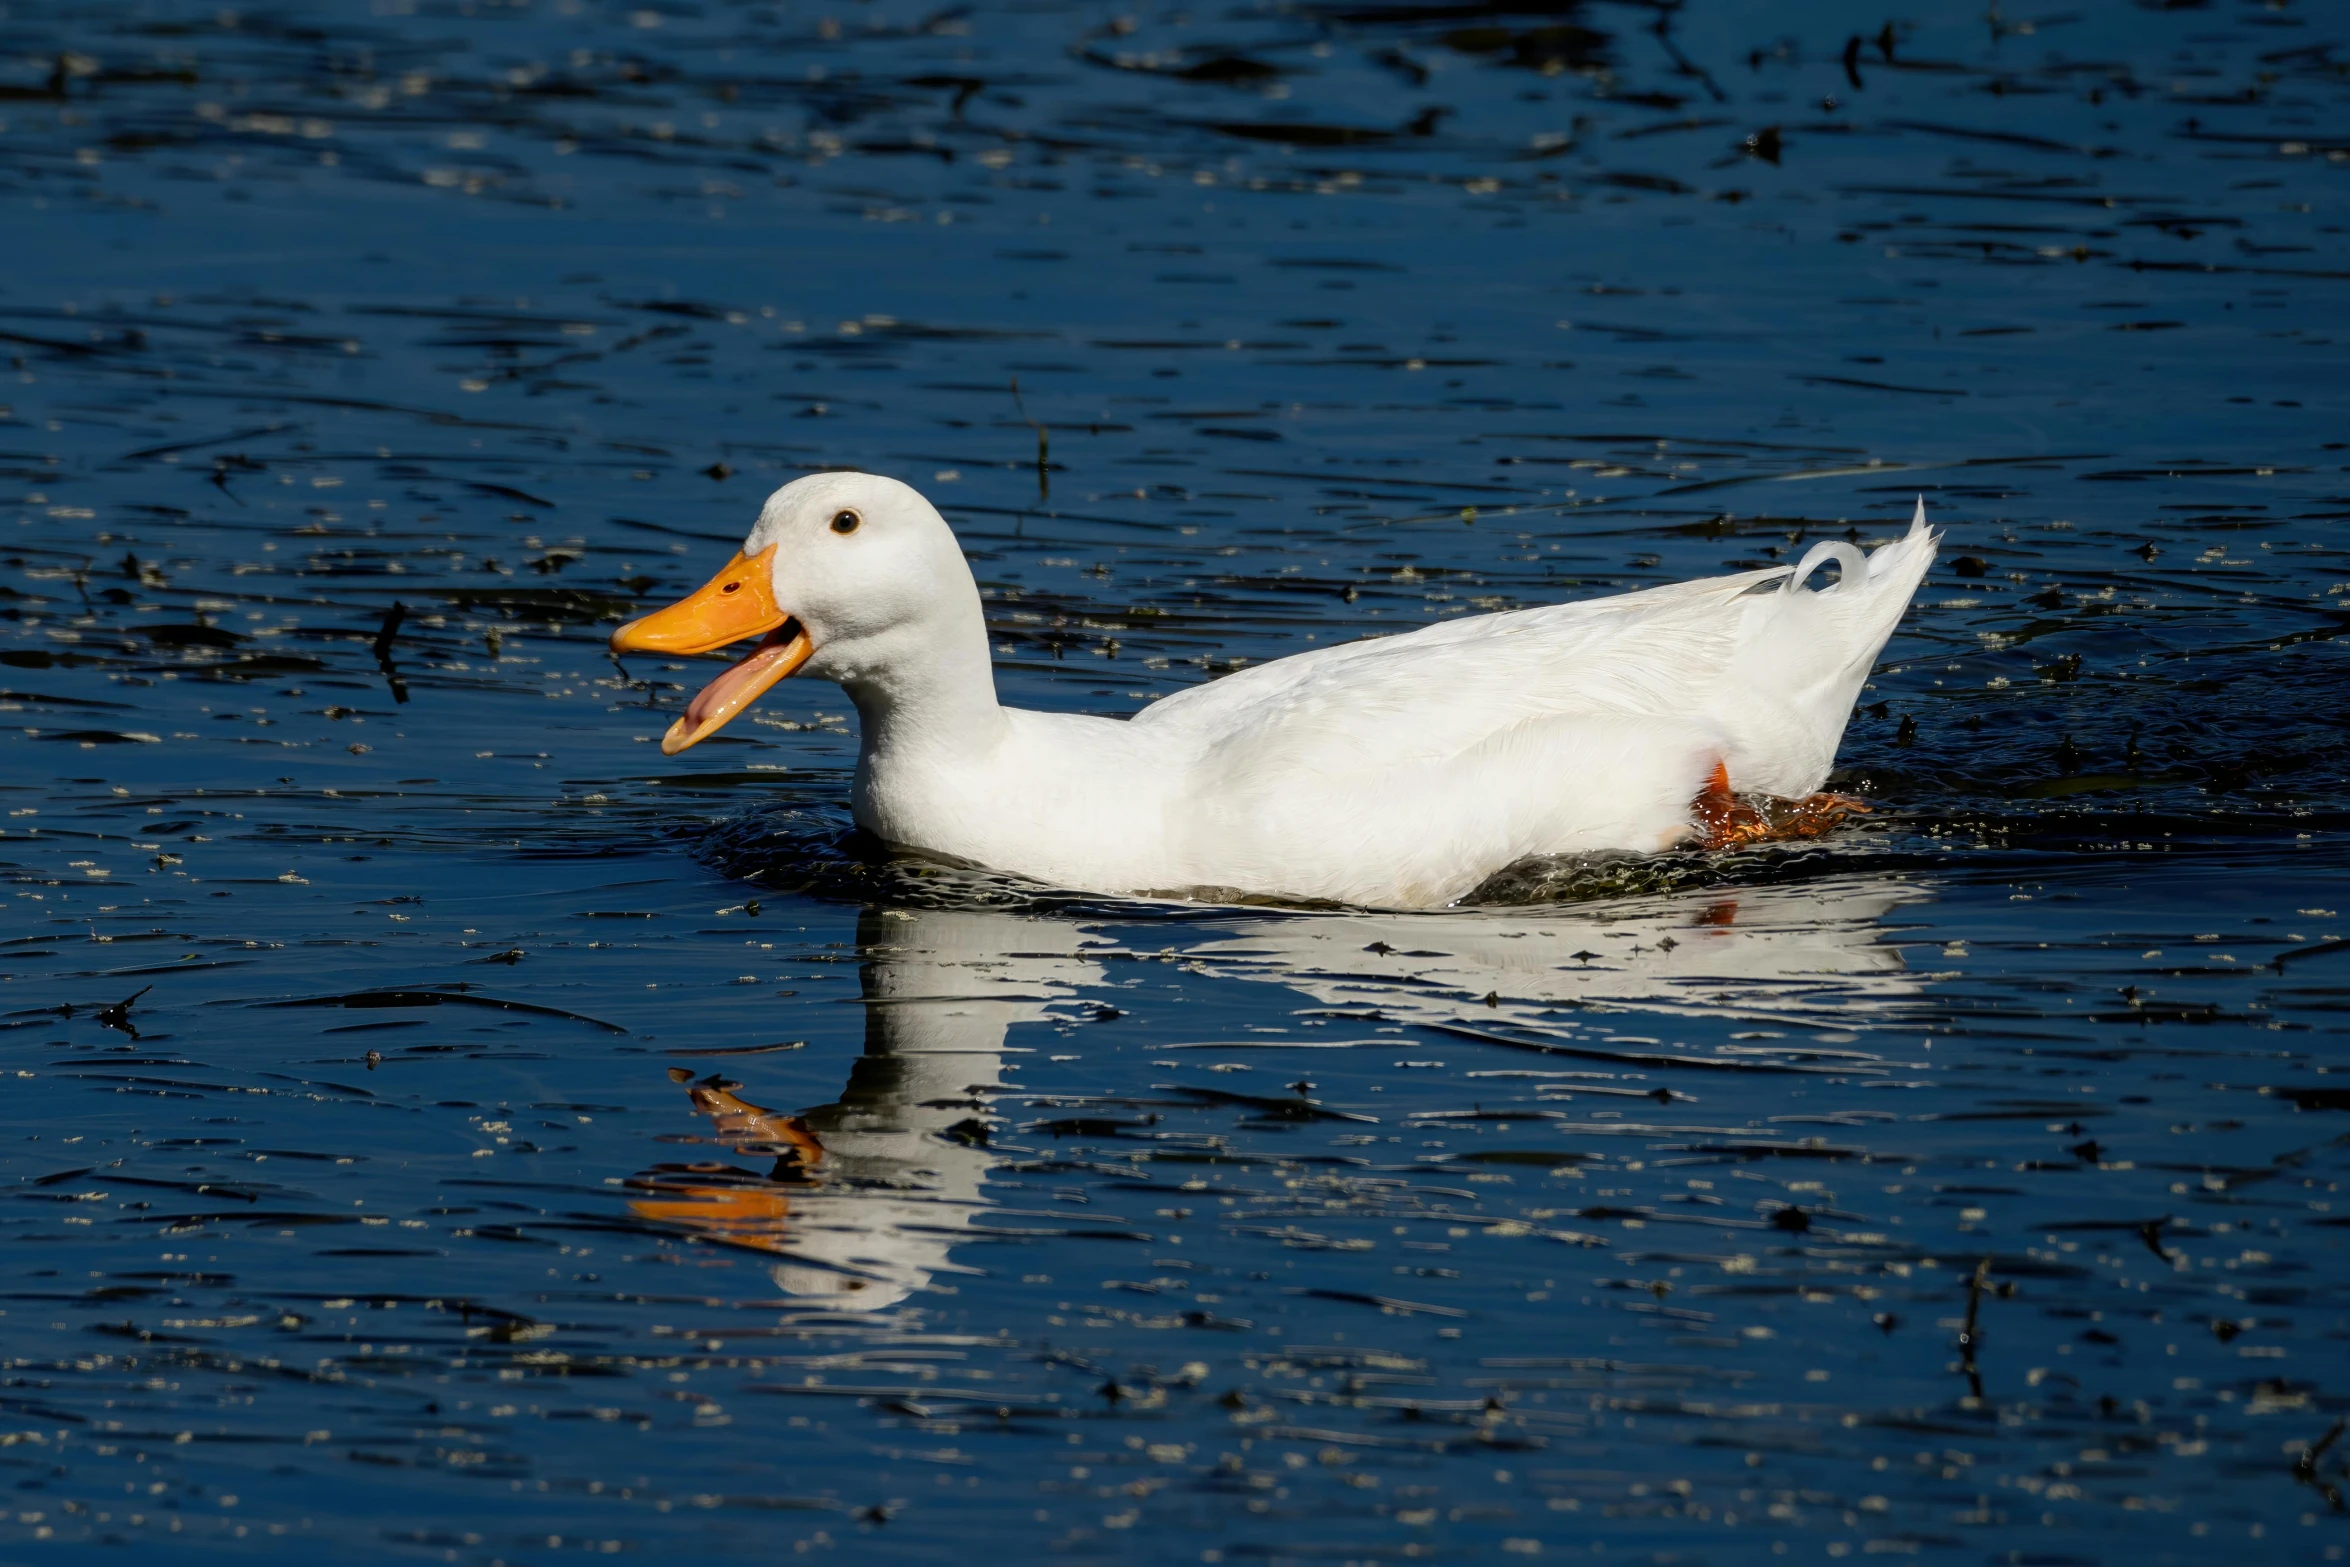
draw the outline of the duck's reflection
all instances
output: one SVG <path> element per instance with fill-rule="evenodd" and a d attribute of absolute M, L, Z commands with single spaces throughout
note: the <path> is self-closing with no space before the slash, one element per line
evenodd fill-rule
<path fill-rule="evenodd" d="M 773 1253 L 775 1282 L 786 1292 L 835 1309 L 870 1311 L 894 1305 L 954 1268 L 948 1253 L 986 1212 L 985 1178 L 998 1159 L 987 1147 L 984 1091 L 998 1085 L 1010 1025 L 1044 1019 L 1050 1006 L 1101 980 L 1102 970 L 1078 954 L 1087 934 L 1065 923 L 988 912 L 868 911 L 858 925 L 866 1022 L 864 1048 L 838 1101 L 790 1115 L 769 1110 L 743 1097 L 748 1088 L 719 1076 L 688 1085 L 693 1105 L 711 1119 L 712 1140 L 775 1163 L 766 1174 L 706 1161 L 656 1167 L 631 1183 L 646 1194 L 630 1203 L 638 1218 L 682 1228 L 709 1240 Z"/>
<path fill-rule="evenodd" d="M 998 1086 L 1011 1025 L 1041 1020 L 1106 977 L 1084 949 L 1110 939 L 1063 920 L 988 912 L 868 911 L 859 923 L 866 1042 L 838 1101 L 789 1115 L 753 1102 L 753 1090 L 717 1074 L 685 1085 L 714 1142 L 773 1164 L 767 1171 L 711 1161 L 658 1165 L 632 1181 L 638 1218 L 774 1256 L 773 1276 L 784 1292 L 832 1309 L 871 1311 L 896 1304 L 956 1267 L 948 1254 L 989 1212 L 987 1091 Z M 1890 915 L 1930 894 L 1900 881 L 1852 879 L 1802 886 L 1677 895 L 1521 913 L 1257 917 L 1182 926 L 1189 974 L 1281 984 L 1320 1004 L 1293 1022 L 1288 1005 L 1238 1047 L 1391 1043 L 1329 1038 L 1341 1030 L 1310 1026 L 1314 1010 L 1384 1025 L 1516 1025 L 1551 1035 L 1636 1026 L 1624 1013 L 1778 1022 L 1787 1031 L 1735 1034 L 1712 1050 L 1760 1055 L 1849 1040 L 1832 1030 L 1894 1021 L 1923 987 L 1890 940 Z M 1150 1048 L 1185 1049 L 1181 1035 Z"/>
<path fill-rule="evenodd" d="M 1931 894 L 1915 884 L 1871 877 L 1781 886 L 1709 890 L 1506 913 L 1368 915 L 1340 920 L 1266 920 L 1230 927 L 1228 939 L 1196 945 L 1187 953 L 1210 973 L 1275 981 L 1300 989 L 1331 1008 L 1376 1008 L 1390 1022 L 1511 1020 L 1557 1030 L 1576 1012 L 1674 1014 L 1840 1029 L 1892 1021 L 1920 993 L 1921 984 L 1890 937 L 1890 916 Z"/>

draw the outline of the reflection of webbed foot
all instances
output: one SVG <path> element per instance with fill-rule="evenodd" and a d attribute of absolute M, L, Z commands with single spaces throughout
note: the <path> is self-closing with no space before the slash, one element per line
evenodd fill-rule
<path fill-rule="evenodd" d="M 794 1190 L 810 1185 L 825 1154 L 821 1143 L 800 1117 L 771 1111 L 737 1097 L 737 1084 L 713 1073 L 688 1089 L 695 1110 L 710 1117 L 715 1140 L 742 1154 L 774 1154 L 777 1162 L 765 1178 L 726 1163 L 710 1162 L 658 1166 L 628 1183 L 650 1197 L 631 1199 L 631 1212 L 641 1220 L 678 1227 L 711 1241 L 769 1251 L 784 1250 Z"/>
<path fill-rule="evenodd" d="M 1731 791 L 1726 763 L 1718 763 L 1691 805 L 1693 825 L 1697 828 L 1702 849 L 1718 851 L 1766 841 L 1808 839 L 1823 836 L 1848 815 L 1870 811 L 1868 804 L 1853 797 L 1821 792 L 1797 800 L 1765 795 L 1741 797 Z"/>
<path fill-rule="evenodd" d="M 715 1139 L 747 1154 L 775 1153 L 781 1166 L 789 1165 L 808 1170 L 821 1163 L 825 1149 L 801 1117 L 775 1112 L 739 1099 L 732 1090 L 736 1086 L 714 1078 L 689 1090 L 696 1110 L 711 1117 Z"/>

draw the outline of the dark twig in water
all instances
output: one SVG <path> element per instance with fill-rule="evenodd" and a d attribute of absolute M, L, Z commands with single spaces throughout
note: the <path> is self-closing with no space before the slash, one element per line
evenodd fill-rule
<path fill-rule="evenodd" d="M 1036 466 L 1040 500 L 1049 500 L 1049 433 L 1047 427 L 1027 414 L 1015 374 L 1010 379 L 1009 386 L 1018 416 L 1032 428 L 1037 438 Z"/>
<path fill-rule="evenodd" d="M 2298 1481 L 2311 1485 L 2323 1496 L 2332 1510 L 2339 1512 L 2345 1510 L 2340 1486 L 2320 1474 L 2318 1466 L 2322 1458 L 2350 1427 L 2350 1416 L 2338 1419 L 2318 1441 L 2305 1449 L 2294 1464 L 2294 1475 Z"/>
<path fill-rule="evenodd" d="M 2350 939 L 2338 939 L 2281 951 L 2272 961 L 2272 967 L 2280 973 L 2287 962 L 2319 955 L 2350 951 Z"/>
<path fill-rule="evenodd" d="M 408 694 L 403 680 L 399 677 L 390 655 L 392 646 L 407 613 L 404 602 L 395 601 L 386 612 L 373 644 L 374 653 L 381 670 L 386 677 L 396 703 L 405 704 L 408 700 Z"/>
<path fill-rule="evenodd" d="M 96 1015 L 96 1021 L 102 1026 L 124 1032 L 134 1039 L 141 1037 L 130 1019 L 130 1011 L 134 1003 L 152 989 L 150 985 L 115 1003 L 101 1009 Z"/>
<path fill-rule="evenodd" d="M 313 997 L 258 1002 L 253 1005 L 268 1009 L 291 1008 L 338 1007 L 356 1009 L 409 1009 L 444 1006 L 467 1006 L 564 1019 L 585 1023 L 609 1033 L 627 1034 L 627 1028 L 577 1012 L 494 996 L 471 994 L 469 984 L 451 984 L 447 989 L 371 989 Z"/>
<path fill-rule="evenodd" d="M 405 604 L 396 600 L 386 612 L 373 644 L 374 657 L 382 664 L 389 665 L 391 648 L 407 612 Z"/>
<path fill-rule="evenodd" d="M 125 463 L 141 461 L 200 449 L 204 447 L 276 434 L 294 427 L 291 423 L 282 422 L 246 428 L 219 435 L 143 447 L 126 454 L 115 460 Z"/>
<path fill-rule="evenodd" d="M 1977 1351 L 1980 1343 L 1978 1327 L 1979 1311 L 1992 1261 L 1986 1257 L 1981 1259 L 1969 1279 L 1966 1315 L 1957 1342 L 1962 1355 L 1962 1370 L 1970 1380 L 1974 1396 L 1979 1400 L 1982 1396 L 1982 1385 L 1977 1366 Z"/>
<path fill-rule="evenodd" d="M 1714 102 L 1728 102 L 1728 95 L 1706 70 L 1689 60 L 1671 36 L 1672 25 L 1681 8 L 1682 0 L 1672 0 L 1672 4 L 1657 4 L 1658 17 L 1650 30 L 1673 61 L 1677 72 L 1699 82 Z"/>

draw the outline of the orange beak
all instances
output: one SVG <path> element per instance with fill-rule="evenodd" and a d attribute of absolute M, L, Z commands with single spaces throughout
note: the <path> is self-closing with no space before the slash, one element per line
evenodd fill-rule
<path fill-rule="evenodd" d="M 664 755 L 675 755 L 715 733 L 772 685 L 794 673 L 816 650 L 805 629 L 774 601 L 771 569 L 777 546 L 772 545 L 752 558 L 738 552 L 712 580 L 683 601 L 615 629 L 609 642 L 613 652 L 703 654 L 752 637 L 762 638 L 757 648 L 712 681 L 689 702 L 685 715 L 671 725 L 661 743 Z"/>

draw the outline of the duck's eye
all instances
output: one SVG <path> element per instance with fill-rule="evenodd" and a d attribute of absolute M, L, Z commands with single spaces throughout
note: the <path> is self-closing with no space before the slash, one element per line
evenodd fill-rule
<path fill-rule="evenodd" d="M 832 520 L 830 526 L 835 533 L 846 535 L 857 530 L 861 522 L 860 516 L 854 510 L 842 510 Z"/>

